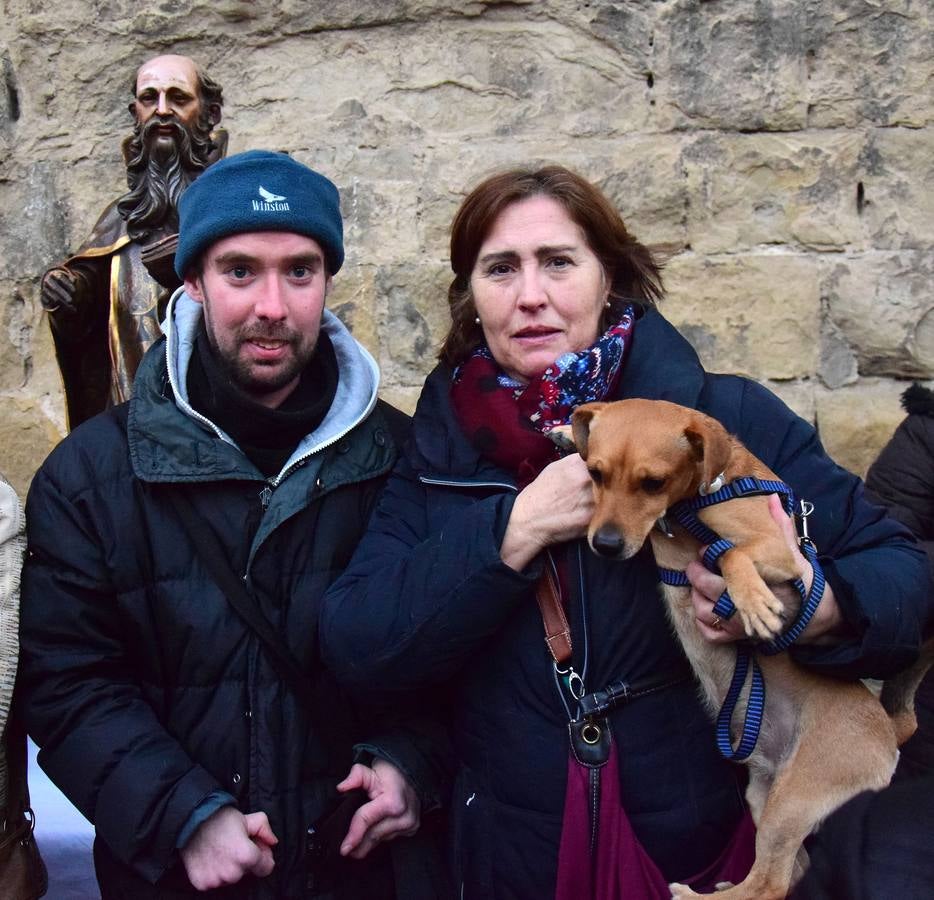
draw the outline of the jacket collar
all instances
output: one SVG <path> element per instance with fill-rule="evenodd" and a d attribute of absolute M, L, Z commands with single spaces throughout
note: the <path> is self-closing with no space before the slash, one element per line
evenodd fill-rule
<path fill-rule="evenodd" d="M 262 478 L 224 431 L 189 405 L 186 377 L 201 316 L 201 307 L 180 288 L 171 296 L 163 329 L 165 336 L 145 356 L 138 370 L 129 415 L 129 434 L 131 458 L 138 475 L 149 480 L 212 480 L 219 477 Z M 369 415 L 376 404 L 380 373 L 374 359 L 329 310 L 323 311 L 322 328 L 332 341 L 340 374 L 334 401 L 321 424 L 301 441 L 273 483 L 277 484 L 297 465 L 342 438 Z"/>
<path fill-rule="evenodd" d="M 640 398 L 665 400 L 696 408 L 704 382 L 705 373 L 695 352 L 689 343 L 656 309 L 642 311 L 634 330 L 632 346 L 624 367 L 615 399 Z M 449 397 L 452 371 L 442 363 L 429 375 L 414 415 L 413 427 L 415 453 L 422 458 L 415 460 L 415 467 L 429 474 L 443 474 L 466 479 L 492 479 L 511 482 L 512 478 L 485 460 L 466 438 L 454 414 Z"/>

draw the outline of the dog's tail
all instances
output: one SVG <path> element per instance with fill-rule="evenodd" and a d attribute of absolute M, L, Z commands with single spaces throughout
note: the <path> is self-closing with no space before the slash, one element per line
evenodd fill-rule
<path fill-rule="evenodd" d="M 917 729 L 917 721 L 914 710 L 914 697 L 920 683 L 929 669 L 934 663 L 934 637 L 923 644 L 919 658 L 914 665 L 885 682 L 881 694 L 880 701 L 892 720 L 896 735 L 897 744 L 901 746 Z"/>

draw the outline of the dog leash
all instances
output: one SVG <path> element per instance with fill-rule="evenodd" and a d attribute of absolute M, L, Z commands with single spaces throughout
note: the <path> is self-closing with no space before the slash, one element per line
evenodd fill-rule
<path fill-rule="evenodd" d="M 765 683 L 755 654 L 772 655 L 785 651 L 794 643 L 810 622 L 824 593 L 826 580 L 817 557 L 817 548 L 808 535 L 806 520 L 813 510 L 813 504 L 801 500 L 798 514 L 802 522 L 802 534 L 799 544 L 813 571 L 811 590 L 807 590 L 802 579 L 797 578 L 792 581 L 802 600 L 798 616 L 789 628 L 773 640 L 753 643 L 745 641 L 736 643 L 737 660 L 732 679 L 716 722 L 716 739 L 719 752 L 730 761 L 744 761 L 752 753 L 758 740 L 765 704 Z M 670 516 L 696 539 L 708 547 L 701 561 L 710 572 L 720 575 L 718 560 L 735 545 L 717 534 L 697 518 L 697 511 L 731 499 L 778 494 L 788 515 L 793 516 L 795 512 L 794 494 L 790 487 L 781 481 L 744 476 L 720 487 L 716 490 L 675 504 L 669 511 Z M 742 732 L 737 747 L 733 747 L 730 732 L 732 717 L 751 667 L 751 683 Z M 661 582 L 674 586 L 691 586 L 686 575 L 680 571 L 658 567 Z M 713 612 L 722 619 L 729 619 L 737 610 L 725 589 L 713 607 Z"/>

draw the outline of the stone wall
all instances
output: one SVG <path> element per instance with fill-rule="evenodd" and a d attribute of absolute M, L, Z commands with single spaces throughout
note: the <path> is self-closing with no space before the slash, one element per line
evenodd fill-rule
<path fill-rule="evenodd" d="M 641 240 L 669 246 L 667 314 L 684 329 L 708 367 L 760 378 L 818 427 L 827 446 L 840 462 L 861 474 L 901 417 L 897 398 L 908 378 L 934 378 L 934 192 L 934 15 L 928 0 L 719 0 L 632 0 L 628 2 L 433 0 L 311 0 L 178 2 L 2 0 L 0 39 L 0 465 L 21 492 L 64 427 L 61 387 L 37 295 L 38 274 L 81 242 L 105 204 L 124 190 L 118 143 L 128 130 L 131 79 L 140 61 L 161 52 L 194 56 L 224 87 L 232 152 L 255 147 L 285 149 L 328 174 L 340 185 L 349 255 L 331 304 L 376 356 L 384 369 L 383 396 L 410 409 L 446 326 L 447 226 L 465 191 L 490 170 L 517 163 L 557 161 L 580 170 L 607 190 Z"/>

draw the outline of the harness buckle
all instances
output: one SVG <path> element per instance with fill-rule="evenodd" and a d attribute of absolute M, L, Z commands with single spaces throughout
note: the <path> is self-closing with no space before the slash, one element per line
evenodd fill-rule
<path fill-rule="evenodd" d="M 698 489 L 698 493 L 702 496 L 707 496 L 717 492 L 723 487 L 725 480 L 724 473 L 722 472 L 711 481 L 709 485 L 705 483 L 701 483 Z"/>

